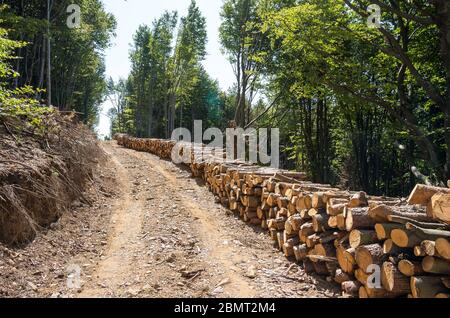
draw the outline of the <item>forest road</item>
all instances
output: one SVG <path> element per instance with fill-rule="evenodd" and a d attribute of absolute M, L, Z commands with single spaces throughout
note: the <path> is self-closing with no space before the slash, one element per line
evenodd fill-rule
<path fill-rule="evenodd" d="M 214 202 L 214 197 L 202 184 L 201 180 L 191 178 L 189 171 L 153 155 L 119 147 L 115 142 L 105 142 L 102 147 L 110 156 L 117 172 L 117 188 L 119 193 L 112 205 L 112 215 L 108 227 L 108 239 L 103 256 L 90 277 L 84 279 L 79 297 L 297 297 L 336 297 L 336 288 L 322 280 L 307 276 L 300 267 L 286 260 L 272 245 L 270 238 L 263 232 L 247 225 Z"/>

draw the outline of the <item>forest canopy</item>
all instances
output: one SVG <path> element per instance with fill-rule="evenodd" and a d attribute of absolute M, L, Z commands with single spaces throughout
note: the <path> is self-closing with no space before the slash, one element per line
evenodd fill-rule
<path fill-rule="evenodd" d="M 103 4 L 100 0 L 81 0 L 76 2 L 83 14 L 78 27 L 70 27 L 68 20 L 70 14 L 66 12 L 72 1 L 37 0 L 5 1 L 0 5 L 1 37 L 8 31 L 8 39 L 12 40 L 21 45 L 15 47 L 8 62 L 10 69 L 15 75 L 2 79 L 8 88 L 16 90 L 31 87 L 35 90 L 35 94 L 26 94 L 42 104 L 53 105 L 61 111 L 74 111 L 79 113 L 82 120 L 91 127 L 97 123 L 101 105 L 105 99 L 106 87 L 104 56 L 104 52 L 109 46 L 114 35 L 116 24 L 115 18 L 105 11 Z M 1 56 L 2 61 L 8 60 Z"/>
<path fill-rule="evenodd" d="M 399 195 L 407 193 L 416 182 L 441 183 L 450 178 L 450 83 L 449 4 L 445 1 L 420 1 L 225 0 L 221 12 L 220 41 L 237 79 L 229 92 L 221 92 L 202 66 L 206 36 L 204 19 L 193 0 L 186 17 L 182 18 L 176 31 L 177 13 L 166 13 L 150 27 L 142 26 L 136 33 L 131 57 L 133 68 L 130 77 L 120 85 L 122 91 L 115 129 L 144 137 L 168 137 L 175 126 L 191 128 L 194 119 L 201 119 L 222 129 L 234 124 L 240 127 L 279 127 L 282 135 L 283 167 L 307 171 L 312 181 L 336 184 L 353 189 L 362 189 L 375 194 Z M 370 4 L 377 4 L 381 8 L 380 27 L 370 27 Z"/>
<path fill-rule="evenodd" d="M 140 137 L 169 138 L 176 127 L 192 128 L 194 120 L 203 120 L 203 127 L 279 128 L 281 133 L 282 167 L 307 172 L 310 180 L 383 195 L 405 195 L 417 182 L 441 185 L 450 178 L 450 3 L 444 0 L 332 0 L 224 0 L 221 11 L 220 44 L 234 71 L 235 85 L 223 92 L 203 64 L 206 55 L 207 33 L 206 19 L 194 0 L 186 12 L 166 12 L 153 22 L 139 27 L 135 32 L 130 53 L 131 69 L 129 76 L 118 81 L 106 80 L 103 52 L 110 44 L 116 25 L 114 17 L 106 12 L 100 0 L 81 0 L 80 5 L 85 14 L 80 28 L 66 28 L 68 1 L 2 1 L 0 39 L 2 91 L 25 90 L 39 102 L 53 105 L 61 110 L 75 110 L 81 114 L 84 121 L 91 126 L 95 125 L 101 104 L 107 97 L 114 106 L 109 115 L 113 118 L 112 133 L 123 132 Z M 381 10 L 376 24 L 371 9 L 375 5 Z"/>

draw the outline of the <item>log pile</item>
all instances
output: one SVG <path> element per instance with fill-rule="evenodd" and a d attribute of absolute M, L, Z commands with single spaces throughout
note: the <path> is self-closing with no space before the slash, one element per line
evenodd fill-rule
<path fill-rule="evenodd" d="M 171 158 L 172 151 L 176 143 L 176 142 L 171 140 L 149 139 L 134 138 L 124 134 L 117 134 L 113 137 L 118 143 L 120 145 L 126 148 L 132 149 L 137 151 L 148 152 L 156 155 L 161 158 L 166 160 Z"/>
<path fill-rule="evenodd" d="M 408 199 L 370 196 L 363 192 L 349 192 L 327 185 L 308 182 L 304 173 L 260 167 L 236 160 L 226 161 L 223 151 L 214 152 L 202 145 L 189 144 L 181 145 L 180 151 L 191 157 L 190 166 L 193 176 L 203 178 L 210 191 L 216 196 L 217 201 L 232 211 L 248 224 L 266 229 L 277 247 L 286 257 L 302 265 L 307 273 L 315 273 L 339 284 L 345 296 L 365 298 L 390 298 L 399 297 L 422 298 L 446 298 L 450 296 L 450 189 L 417 185 Z M 141 151 L 147 151 L 166 159 L 170 157 L 175 142 L 153 139 L 145 140 L 119 135 L 115 139 L 123 146 Z"/>

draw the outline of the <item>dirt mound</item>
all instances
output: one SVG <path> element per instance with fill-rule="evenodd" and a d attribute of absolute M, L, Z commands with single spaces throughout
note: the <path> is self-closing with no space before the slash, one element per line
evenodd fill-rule
<path fill-rule="evenodd" d="M 0 242 L 11 245 L 22 244 L 31 241 L 40 229 L 50 227 L 72 203 L 77 198 L 86 203 L 91 203 L 82 195 L 86 182 L 92 179 L 93 169 L 104 154 L 100 149 L 94 135 L 83 125 L 78 122 L 73 114 L 63 115 L 57 112 L 52 112 L 40 117 L 43 129 L 38 131 L 28 131 L 19 118 L 0 117 Z"/>

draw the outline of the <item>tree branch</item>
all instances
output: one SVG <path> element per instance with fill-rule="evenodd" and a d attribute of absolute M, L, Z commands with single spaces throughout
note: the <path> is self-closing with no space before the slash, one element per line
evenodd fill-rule
<path fill-rule="evenodd" d="M 371 3 L 379 5 L 381 8 L 386 10 L 399 16 L 408 20 L 416 22 L 424 26 L 427 26 L 433 24 L 433 20 L 431 18 L 419 17 L 410 14 L 405 12 L 403 12 L 399 9 L 393 7 L 386 4 L 381 1 L 377 0 L 370 0 Z"/>
<path fill-rule="evenodd" d="M 248 128 L 256 122 L 266 114 L 276 103 L 280 98 L 282 96 L 282 92 L 280 92 L 277 96 L 267 108 L 253 120 L 248 124 L 246 125 L 244 129 L 246 129 Z"/>
<path fill-rule="evenodd" d="M 402 62 L 416 79 L 419 84 L 426 92 L 430 99 L 434 102 L 445 112 L 445 99 L 433 85 L 426 79 L 422 76 L 414 65 L 409 57 L 402 48 L 395 37 L 388 31 L 381 26 L 378 30 L 382 33 L 393 49 L 384 48 L 383 52 L 384 52 L 396 58 Z M 359 8 L 351 3 L 349 0 L 343 0 L 347 5 L 358 14 L 364 18 L 366 18 L 370 15 L 362 8 Z M 361 7 L 362 5 L 361 1 L 357 0 Z"/>

